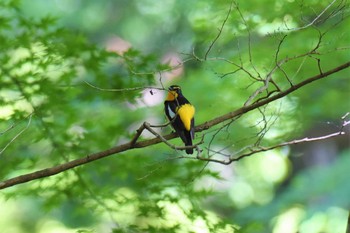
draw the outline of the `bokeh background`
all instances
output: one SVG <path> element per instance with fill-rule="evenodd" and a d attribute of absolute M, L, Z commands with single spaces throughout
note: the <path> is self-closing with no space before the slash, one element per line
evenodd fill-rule
<path fill-rule="evenodd" d="M 282 90 L 305 79 L 331 69 L 349 61 L 349 6 L 347 1 L 271 1 L 212 1 L 138 0 L 92 1 L 45 0 L 17 1 L 3 0 L 0 4 L 0 63 L 0 176 L 3 180 L 59 164 L 127 142 L 131 139 L 138 127 L 145 121 L 155 124 L 164 124 L 163 102 L 165 94 L 164 90 L 111 91 L 94 88 L 85 82 L 104 89 L 118 89 L 147 86 L 166 87 L 172 84 L 181 85 L 184 94 L 196 108 L 196 123 L 200 124 L 243 106 L 245 102 L 262 84 L 255 79 L 264 78 L 274 69 L 277 60 L 292 58 L 273 74 L 273 79 Z M 268 146 L 300 138 L 321 136 L 344 130 L 347 135 L 319 141 L 294 145 L 256 154 L 229 165 L 225 165 L 184 158 L 180 158 L 183 152 L 173 150 L 162 143 L 145 148 L 132 150 L 91 163 L 54 176 L 11 187 L 0 191 L 0 233 L 121 232 L 209 232 L 345 233 L 350 205 L 350 186 L 348 180 L 350 157 L 348 127 L 342 128 L 344 121 L 349 121 L 350 101 L 349 69 L 347 69 L 303 88 L 258 110 L 245 114 L 228 125 L 219 125 L 196 135 L 196 141 L 203 139 L 203 155 L 223 159 L 239 153 L 251 145 Z M 161 128 L 157 132 L 164 134 L 171 132 L 171 128 Z M 181 146 L 181 140 L 175 139 L 170 142 Z M 145 132 L 143 138 L 153 137 Z M 309 52 L 317 46 L 316 53 Z M 219 34 L 214 46 L 210 47 Z"/>

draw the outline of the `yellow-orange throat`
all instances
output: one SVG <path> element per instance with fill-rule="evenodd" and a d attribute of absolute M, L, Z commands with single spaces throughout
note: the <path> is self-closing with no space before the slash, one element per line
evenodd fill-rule
<path fill-rule="evenodd" d="M 175 92 L 177 91 L 168 91 L 168 94 L 166 99 L 167 101 L 171 101 L 175 100 L 178 96 L 179 95 Z"/>
<path fill-rule="evenodd" d="M 191 125 L 191 120 L 193 119 L 195 112 L 195 107 L 190 104 L 185 104 L 178 107 L 177 112 L 180 118 L 183 123 L 186 130 L 189 131 L 190 131 Z"/>

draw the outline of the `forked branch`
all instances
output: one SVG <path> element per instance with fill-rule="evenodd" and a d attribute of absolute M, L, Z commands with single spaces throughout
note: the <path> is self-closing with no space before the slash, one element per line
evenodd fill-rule
<path fill-rule="evenodd" d="M 203 157 L 197 157 L 197 159 L 205 161 L 214 162 L 223 164 L 227 165 L 240 160 L 246 157 L 248 157 L 252 155 L 257 153 L 269 151 L 274 149 L 283 147 L 291 145 L 309 142 L 319 141 L 339 136 L 344 135 L 345 135 L 345 131 L 340 131 L 334 133 L 317 137 L 309 138 L 308 137 L 301 139 L 294 140 L 282 143 L 267 147 L 257 146 L 259 147 L 251 147 L 247 149 L 250 151 L 241 154 L 237 156 L 238 155 L 235 155 L 229 156 L 229 158 L 225 160 Z M 183 157 L 186 158 L 188 157 Z"/>
<path fill-rule="evenodd" d="M 160 137 L 158 133 L 155 138 L 139 141 L 138 140 L 142 132 L 140 129 L 141 132 L 137 132 L 136 136 L 128 142 L 112 148 L 99 152 L 88 155 L 82 158 L 77 159 L 49 168 L 44 169 L 23 175 L 22 175 L 0 182 L 0 189 L 2 189 L 23 183 L 42 178 L 51 176 L 68 170 L 94 161 L 106 157 L 132 149 L 148 147 L 178 137 L 174 132 Z M 295 91 L 315 81 L 320 80 L 345 69 L 350 66 L 350 62 L 347 62 L 339 66 L 328 71 L 305 80 L 292 86 L 287 89 L 260 101 L 240 108 L 236 110 L 208 121 L 199 125 L 195 129 L 196 132 L 200 132 L 231 119 L 233 119 L 246 113 L 259 108 L 278 99 L 282 98 Z M 266 148 L 261 148 L 250 153 L 257 153 L 266 150 Z M 304 139 L 301 141 L 294 141 L 294 143 L 306 142 L 308 140 Z M 339 131 L 337 134 L 331 137 L 342 135 Z M 186 147 L 175 148 L 173 149 L 186 149 Z M 230 163 L 237 160 L 233 158 Z M 243 156 L 250 156 L 249 155 L 240 155 Z"/>

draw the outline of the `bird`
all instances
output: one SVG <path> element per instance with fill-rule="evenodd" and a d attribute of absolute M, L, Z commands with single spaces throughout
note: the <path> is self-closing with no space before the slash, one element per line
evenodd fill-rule
<path fill-rule="evenodd" d="M 166 98 L 164 102 L 164 107 L 165 113 L 167 117 L 175 131 L 179 136 L 186 146 L 192 146 L 194 137 L 194 126 L 195 122 L 194 118 L 195 110 L 194 106 L 186 99 L 182 93 L 180 86 L 176 85 L 171 85 L 168 89 L 168 93 Z M 186 154 L 193 154 L 193 148 L 186 149 Z"/>

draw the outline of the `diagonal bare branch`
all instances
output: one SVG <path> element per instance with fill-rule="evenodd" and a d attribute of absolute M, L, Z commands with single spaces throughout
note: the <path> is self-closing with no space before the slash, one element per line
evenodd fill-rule
<path fill-rule="evenodd" d="M 157 144 L 177 137 L 176 133 L 172 133 L 162 136 L 162 138 L 158 137 L 146 140 L 138 141 L 139 136 L 135 139 L 133 139 L 128 142 L 112 148 L 85 156 L 53 167 L 44 169 L 5 180 L 0 183 L 0 189 L 7 188 L 19 184 L 42 178 L 51 176 L 94 161 L 99 159 L 133 149 L 142 148 Z M 195 129 L 196 132 L 201 132 L 221 123 L 239 116 L 256 109 L 269 103 L 284 97 L 293 92 L 303 87 L 312 83 L 312 82 L 320 80 L 350 67 L 350 62 L 347 62 L 332 69 L 307 79 L 290 87 L 287 89 L 260 101 L 247 106 L 244 106 L 236 110 L 208 121 L 199 125 Z M 341 135 L 343 134 L 338 132 L 333 135 L 324 136 L 318 139 L 302 139 L 298 141 L 287 142 L 293 144 L 315 140 L 320 140 Z M 253 152 L 256 153 L 265 151 L 269 148 L 262 148 Z M 202 158 L 191 157 L 194 159 L 208 160 L 211 158 Z M 228 161 L 228 164 L 238 160 L 237 158 Z M 249 154 L 245 154 L 244 157 L 251 155 Z M 187 147 L 177 148 L 180 149 L 184 149 Z M 280 144 L 276 148 L 284 145 Z M 214 162 L 214 160 L 209 160 Z"/>
<path fill-rule="evenodd" d="M 306 138 L 289 141 L 278 144 L 268 147 L 264 147 L 260 146 L 255 148 L 251 148 L 250 151 L 242 154 L 237 157 L 230 158 L 227 160 L 222 160 L 203 157 L 196 157 L 200 160 L 219 163 L 227 165 L 240 160 L 251 155 L 272 150 L 278 148 L 290 145 L 298 144 L 302 143 L 318 141 L 340 136 L 345 134 L 345 132 L 341 131 L 322 136 L 310 138 Z"/>
<path fill-rule="evenodd" d="M 312 21 L 305 25 L 300 27 L 288 29 L 291 31 L 296 31 L 304 29 L 309 27 L 315 25 L 318 21 L 331 7 L 337 0 L 334 0 L 324 8 Z M 334 13 L 335 12 L 331 13 L 334 14 Z"/>
<path fill-rule="evenodd" d="M 207 50 L 204 57 L 204 60 L 207 60 L 207 58 L 210 52 L 214 45 L 221 35 L 221 34 L 228 19 L 231 13 L 234 2 L 235 1 L 232 1 L 229 9 L 226 15 L 226 17 L 223 22 L 219 30 L 219 32 L 214 39 Z"/>
<path fill-rule="evenodd" d="M 29 116 L 29 119 L 27 125 L 19 132 L 6 144 L 4 148 L 0 150 L 0 155 L 17 139 L 20 135 L 28 129 L 31 123 L 33 114 L 32 112 Z M 13 128 L 14 127 L 10 127 L 10 128 L 5 131 L 5 132 L 8 131 L 8 130 Z"/>
<path fill-rule="evenodd" d="M 156 87 L 150 86 L 137 87 L 129 88 L 122 88 L 118 89 L 108 88 L 104 88 L 98 87 L 86 81 L 84 81 L 84 83 L 91 87 L 100 91 L 114 92 L 118 92 L 133 91 L 135 91 L 149 89 L 153 90 L 151 89 L 166 90 L 163 88 Z"/>

